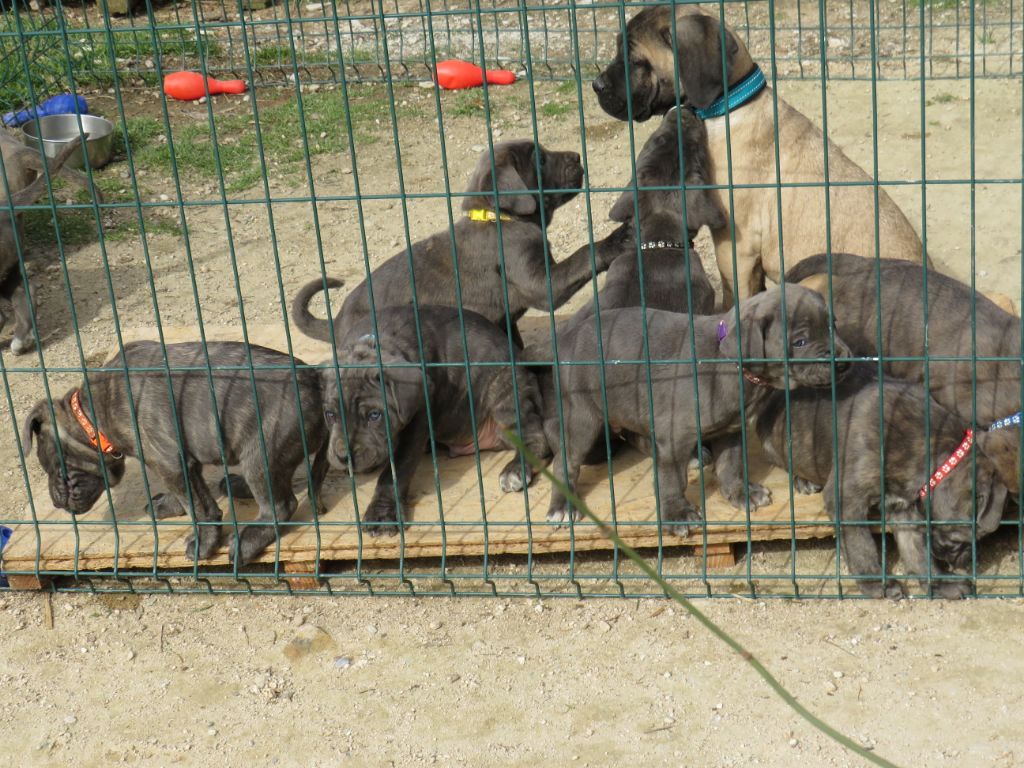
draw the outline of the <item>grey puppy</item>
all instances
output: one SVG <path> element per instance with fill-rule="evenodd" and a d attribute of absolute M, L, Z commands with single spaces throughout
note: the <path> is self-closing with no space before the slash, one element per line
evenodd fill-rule
<path fill-rule="evenodd" d="M 559 369 L 565 438 L 564 451 L 568 473 L 563 473 L 560 448 L 555 451 L 555 474 L 572 489 L 584 460 L 603 431 L 606 417 L 613 431 L 626 431 L 651 439 L 656 447 L 662 518 L 680 536 L 702 516 L 686 497 L 686 467 L 700 439 L 712 439 L 741 430 L 741 403 L 750 406 L 785 384 L 785 363 L 763 360 L 788 356 L 790 386 L 824 386 L 832 382 L 832 363 L 813 360 L 830 357 L 830 319 L 823 300 L 813 292 L 796 286 L 785 286 L 786 317 L 784 331 L 781 288 L 772 289 L 742 302 L 739 308 L 739 335 L 734 311 L 718 316 L 693 316 L 692 325 L 696 357 L 691 352 L 691 320 L 685 315 L 657 310 L 619 309 L 600 312 L 604 359 L 615 364 L 563 365 Z M 559 339 L 559 361 L 599 361 L 597 338 L 587 324 L 568 329 Z M 553 490 L 547 520 L 562 523 L 577 515 L 557 488 Z M 552 446 L 562 446 L 554 402 L 546 408 L 546 429 Z M 643 337 L 646 325 L 651 360 L 666 361 L 649 364 L 653 402 L 648 401 L 648 368 L 644 361 Z M 839 339 L 834 340 L 838 356 L 845 357 L 848 351 Z M 741 348 L 744 362 L 742 377 L 736 364 Z M 655 413 L 655 435 L 651 435 L 650 414 Z M 602 392 L 607 392 L 607 414 L 603 402 Z M 600 385 L 602 369 L 606 388 Z"/>
<path fill-rule="evenodd" d="M 516 404 L 518 400 L 522 441 L 531 452 L 544 459 L 551 455 L 544 434 L 539 391 L 532 373 L 522 365 L 510 366 L 508 340 L 497 326 L 477 314 L 452 308 L 420 306 L 418 321 L 423 353 L 421 358 L 417 335 L 417 318 L 411 307 L 395 307 L 378 310 L 376 334 L 372 320 L 366 319 L 349 328 L 349 336 L 338 348 L 338 364 L 363 366 L 327 371 L 324 379 L 327 422 L 330 426 L 328 458 L 336 468 L 359 473 L 382 469 L 372 500 L 362 516 L 374 535 L 397 533 L 400 521 L 399 508 L 407 509 L 411 481 L 432 433 L 435 441 L 448 446 L 451 455 L 512 448 L 502 430 L 517 430 Z M 530 466 L 516 457 L 500 473 L 500 488 L 506 492 L 523 490 L 533 480 Z M 471 404 L 476 421 L 476 443 L 470 412 Z M 394 450 L 394 476 L 388 446 Z M 504 363 L 500 365 L 476 365 L 480 363 Z"/>
<path fill-rule="evenodd" d="M 857 585 L 866 596 L 900 598 L 906 595 L 903 585 L 896 580 L 880 581 L 883 568 L 877 546 L 867 525 L 870 515 L 884 505 L 887 522 L 895 523 L 895 537 L 906 574 L 917 576 L 927 588 L 929 574 L 941 578 L 933 584 L 935 593 L 951 600 L 971 594 L 970 580 L 942 578 L 953 575 L 946 565 L 961 569 L 969 566 L 974 537 L 971 523 L 975 488 L 977 495 L 977 537 L 988 534 L 998 527 L 1007 492 L 982 444 L 976 458 L 976 485 L 972 485 L 971 458 L 968 454 L 931 491 L 931 553 L 927 548 L 925 503 L 920 491 L 929 484 L 929 472 L 943 465 L 965 438 L 964 420 L 932 400 L 920 385 L 887 378 L 880 383 L 869 364 L 861 364 L 836 384 L 835 433 L 831 391 L 804 389 L 790 393 L 791 441 L 787 439 L 784 397 L 776 394 L 757 404 L 756 427 L 770 462 L 791 472 L 799 493 L 822 492 L 826 510 L 833 519 L 840 518 L 842 550 L 850 573 L 861 578 Z M 930 440 L 925 435 L 926 417 L 930 420 Z M 834 451 L 838 453 L 838 472 L 833 465 Z M 881 435 L 885 436 L 883 461 Z M 787 457 L 792 449 L 792 467 Z"/>
<path fill-rule="evenodd" d="M 983 428 L 1021 410 L 1020 358 L 1021 354 L 1020 320 L 961 282 L 928 268 L 925 291 L 925 268 L 918 263 L 891 259 L 878 261 L 843 253 L 832 253 L 831 284 L 833 306 L 837 308 L 838 332 L 856 355 L 910 358 L 884 361 L 886 374 L 923 384 L 927 369 L 931 396 L 967 424 L 976 419 Z M 1019 493 L 1019 430 L 1012 429 L 978 433 L 978 439 L 985 442 L 985 453 L 996 463 L 1000 476 L 1013 493 Z M 824 253 L 802 261 L 787 273 L 786 282 L 801 283 L 827 297 L 829 286 L 829 260 Z M 959 359 L 925 361 L 925 327 L 924 302 L 928 300 L 928 356 Z M 972 314 L 976 319 L 976 362 L 972 356 Z"/>
<path fill-rule="evenodd" d="M 104 490 L 104 468 L 111 487 L 123 478 L 126 457 L 138 458 L 157 475 L 180 504 L 179 513 L 188 508 L 190 495 L 198 523 L 220 522 L 221 511 L 204 482 L 201 467 L 221 464 L 221 446 L 228 465 L 237 466 L 259 504 L 259 523 L 289 520 L 298 505 L 292 489 L 292 475 L 305 459 L 303 433 L 309 453 L 316 454 L 312 469 L 312 494 L 318 496 L 328 467 L 326 451 L 328 433 L 323 416 L 321 377 L 315 370 L 297 368 L 293 381 L 292 358 L 277 351 L 236 342 L 208 342 L 209 365 L 238 368 L 211 372 L 216 399 L 216 409 L 211 398 L 206 356 L 201 343 L 162 344 L 144 341 L 125 344 L 123 353 L 87 375 L 92 409 L 85 388 L 75 388 L 53 404 L 57 430 L 55 434 L 47 400 L 38 402 L 24 422 L 23 441 L 28 448 L 36 437 L 38 459 L 49 477 L 49 492 L 54 505 L 77 515 L 89 511 Z M 249 562 L 277 537 L 276 525 L 243 526 L 229 550 L 234 562 Z M 186 540 L 186 556 L 198 560 L 213 557 L 221 541 L 221 526 L 199 525 L 198 545 L 193 535 Z M 156 369 L 129 372 L 140 445 L 137 441 L 124 374 L 125 367 Z M 251 353 L 254 371 L 259 418 L 248 368 Z M 164 370 L 164 349 L 170 369 L 170 390 Z M 268 460 L 265 464 L 259 438 L 261 428 Z"/>
<path fill-rule="evenodd" d="M 34 205 L 47 190 L 47 182 L 41 154 L 16 142 L 4 131 L 0 129 L 0 145 L 10 198 L 0 201 L 0 300 L 11 306 L 15 320 L 15 328 L 10 347 L 12 353 L 18 355 L 29 351 L 35 343 L 32 326 L 32 310 L 19 263 L 19 249 L 25 251 L 25 233 L 20 213 L 4 210 L 9 206 Z M 48 163 L 48 174 L 51 180 L 60 175 L 89 191 L 90 186 L 85 175 L 64 167 L 68 158 L 80 145 L 76 142 L 72 142 Z M 7 325 L 8 317 L 0 308 L 0 330 Z"/>
<path fill-rule="evenodd" d="M 679 189 L 640 189 L 644 187 L 679 187 L 683 178 L 687 185 L 708 185 L 711 177 L 704 124 L 690 109 L 671 110 L 644 145 L 636 160 L 635 184 L 639 192 L 625 191 L 608 214 L 612 220 L 630 224 L 639 231 L 640 253 L 638 259 L 635 241 L 631 238 L 622 243 L 623 250 L 609 266 L 604 286 L 598 296 L 598 305 L 602 310 L 641 305 L 641 267 L 643 272 L 644 304 L 650 308 L 709 315 L 714 309 L 715 294 L 698 255 L 692 248 L 692 241 L 703 224 L 715 229 L 725 226 L 726 218 L 711 190 L 687 188 L 685 222 Z M 593 314 L 592 303 L 576 314 L 579 318 Z M 639 211 L 639 227 L 634 221 Z M 684 238 L 690 242 L 690 249 L 684 243 Z"/>
<path fill-rule="evenodd" d="M 516 140 L 494 144 L 494 174 L 489 151 L 482 154 L 466 188 L 475 195 L 463 197 L 462 208 L 468 215 L 456 221 L 451 231 L 446 229 L 411 245 L 411 259 L 415 272 L 416 299 L 420 305 L 458 306 L 453 265 L 453 247 L 457 254 L 463 306 L 503 328 L 506 324 L 506 294 L 511 336 L 521 348 L 522 341 L 515 323 L 530 308 L 549 311 L 548 290 L 552 295 L 551 310 L 566 302 L 591 276 L 591 244 L 586 244 L 562 262 L 551 262 L 542 223 L 549 224 L 558 208 L 576 196 L 584 174 L 578 153 L 550 151 L 532 141 Z M 372 271 L 371 280 L 375 308 L 410 305 L 413 297 L 409 269 L 409 255 L 403 250 Z M 316 279 L 301 288 L 292 304 L 292 318 L 306 335 L 329 342 L 330 322 L 315 317 L 308 311 L 308 301 L 325 287 L 325 281 Z M 370 314 L 369 287 L 365 279 L 348 294 L 333 322 L 336 340 L 342 338 L 353 325 Z M 593 247 L 598 272 L 605 270 L 620 241 L 631 236 L 621 227 Z M 341 287 L 343 282 L 329 277 L 327 288 Z M 495 213 L 495 189 L 501 193 Z M 504 257 L 504 271 L 499 260 L 499 248 Z M 542 185 L 545 191 L 542 196 L 535 192 Z M 501 216 L 500 232 L 495 217 Z"/>

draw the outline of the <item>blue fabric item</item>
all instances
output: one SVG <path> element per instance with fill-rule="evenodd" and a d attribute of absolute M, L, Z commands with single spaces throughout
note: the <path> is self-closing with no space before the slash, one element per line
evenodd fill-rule
<path fill-rule="evenodd" d="M 759 67 L 755 65 L 754 70 L 733 87 L 729 88 L 728 103 L 723 95 L 706 108 L 694 110 L 698 117 L 705 120 L 715 117 L 720 117 L 746 103 L 766 87 L 766 79 Z"/>
<path fill-rule="evenodd" d="M 988 430 L 991 431 L 1013 426 L 1020 426 L 1022 421 L 1022 412 L 1017 412 L 1016 414 L 1000 419 L 992 423 Z"/>
<path fill-rule="evenodd" d="M 75 96 L 71 94 L 61 94 L 45 100 L 34 109 L 27 109 L 16 112 L 5 113 L 2 119 L 5 126 L 17 126 L 34 119 L 37 113 L 39 117 L 60 114 L 89 114 L 87 102 L 82 96 Z"/>
<path fill-rule="evenodd" d="M 12 529 L 0 525 L 0 554 L 2 554 L 4 547 L 13 533 Z M 6 578 L 0 570 L 0 587 L 7 587 L 8 583 Z"/>

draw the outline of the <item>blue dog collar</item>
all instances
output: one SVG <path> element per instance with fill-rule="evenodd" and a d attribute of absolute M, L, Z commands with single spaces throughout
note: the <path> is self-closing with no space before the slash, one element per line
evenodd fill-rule
<path fill-rule="evenodd" d="M 733 87 L 729 89 L 727 101 L 724 95 L 704 109 L 694 109 L 695 114 L 702 119 L 706 120 L 711 118 L 723 116 L 727 113 L 741 106 L 750 100 L 766 87 L 766 79 L 759 67 L 755 65 L 754 70 Z"/>
<path fill-rule="evenodd" d="M 992 431 L 1012 426 L 1020 426 L 1022 422 L 1022 412 L 1017 412 L 1017 413 L 998 420 L 992 423 L 989 428 L 989 431 Z"/>

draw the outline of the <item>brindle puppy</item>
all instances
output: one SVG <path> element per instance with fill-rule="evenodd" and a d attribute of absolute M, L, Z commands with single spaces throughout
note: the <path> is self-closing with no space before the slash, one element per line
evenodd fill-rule
<path fill-rule="evenodd" d="M 684 536 L 702 515 L 685 496 L 687 464 L 700 439 L 712 439 L 741 430 L 741 403 L 751 406 L 777 388 L 784 387 L 786 364 L 764 359 L 789 357 L 789 381 L 792 386 L 825 386 L 832 380 L 832 362 L 812 362 L 812 358 L 829 358 L 831 324 L 824 302 L 814 292 L 795 286 L 785 286 L 786 321 L 784 325 L 780 288 L 770 290 L 741 303 L 739 310 L 739 341 L 734 311 L 720 316 L 695 316 L 691 319 L 698 363 L 691 354 L 691 320 L 685 315 L 657 310 L 619 309 L 600 312 L 604 359 L 616 365 L 564 365 L 559 368 L 568 474 L 563 474 L 560 433 L 555 403 L 547 404 L 545 426 L 551 445 L 556 446 L 555 473 L 572 489 L 582 463 L 603 432 L 606 417 L 614 431 L 628 431 L 651 439 L 656 446 L 662 517 L 670 530 Z M 599 361 L 597 339 L 588 324 L 580 324 L 558 336 L 559 361 Z M 578 515 L 558 490 L 553 488 L 548 520 L 562 522 Z M 642 362 L 645 356 L 643 340 L 646 325 L 651 360 L 671 360 L 679 362 L 649 364 L 653 402 L 648 402 L 648 366 Z M 837 356 L 846 357 L 846 347 L 836 338 Z M 744 362 L 742 376 L 735 363 L 741 349 Z M 655 414 L 655 434 L 651 434 L 650 417 Z M 607 414 L 601 393 L 607 392 Z M 697 403 L 701 419 L 697 422 Z"/>
<path fill-rule="evenodd" d="M 925 502 L 919 491 L 928 484 L 929 473 L 947 461 L 965 438 L 964 420 L 932 400 L 920 385 L 891 379 L 878 382 L 870 365 L 863 363 L 836 385 L 835 422 L 838 431 L 834 433 L 832 391 L 804 389 L 790 393 L 791 440 L 787 439 L 784 398 L 777 393 L 755 405 L 757 431 L 770 462 L 791 472 L 800 493 L 822 492 L 825 506 L 831 518 L 840 520 L 842 551 L 850 574 L 861 577 L 856 584 L 868 596 L 900 598 L 906 595 L 903 585 L 896 580 L 880 581 L 884 572 L 878 549 L 866 521 L 884 505 L 887 523 L 892 524 L 904 571 L 943 597 L 954 600 L 971 593 L 970 580 L 942 578 L 953 575 L 945 564 L 961 569 L 969 566 L 974 541 L 973 510 L 977 509 L 977 539 L 998 527 L 1007 491 L 986 451 L 985 434 L 978 435 L 977 474 L 973 475 L 969 453 L 931 492 L 931 553 L 927 548 Z M 925 436 L 926 417 L 930 426 L 930 439 Z M 838 452 L 838 466 L 833 465 L 834 452 Z"/>
<path fill-rule="evenodd" d="M 11 305 L 15 320 L 15 327 L 9 350 L 16 356 L 30 351 L 35 343 L 32 325 L 32 309 L 19 264 L 19 244 L 23 253 L 25 246 L 25 233 L 20 213 L 13 211 L 13 207 L 31 205 L 37 202 L 47 189 L 41 154 L 13 141 L 7 133 L 0 128 L 0 143 L 10 200 L 0 200 L 0 300 Z M 48 174 L 51 181 L 59 175 L 90 191 L 87 176 L 65 167 L 66 160 L 80 145 L 72 141 L 65 149 L 49 162 Z M 0 331 L 7 323 L 7 315 L 0 308 Z"/>
<path fill-rule="evenodd" d="M 526 367 L 515 365 L 515 387 L 507 339 L 498 327 L 470 311 L 462 312 L 467 345 L 464 350 L 459 312 L 456 308 L 419 306 L 419 328 L 423 345 L 422 358 L 418 347 L 416 319 L 412 308 L 394 307 L 377 311 L 377 337 L 371 320 L 365 319 L 349 329 L 349 338 L 338 348 L 338 364 L 362 366 L 328 371 L 324 377 L 326 416 L 330 429 L 328 457 L 336 468 L 359 473 L 383 468 L 372 500 L 362 516 L 374 535 L 397 533 L 398 525 L 408 519 L 409 488 L 431 434 L 454 455 L 512 448 L 502 431 L 517 429 L 516 404 L 518 400 L 522 440 L 529 450 L 544 460 L 551 455 L 544 436 L 540 398 L 533 375 Z M 504 492 L 519 491 L 531 484 L 532 468 L 516 456 L 500 473 L 500 487 Z M 470 412 L 471 402 L 476 421 L 476 443 Z M 396 476 L 392 474 L 389 448 L 393 450 Z M 504 365 L 476 365 L 499 362 Z"/>
<path fill-rule="evenodd" d="M 601 310 L 641 305 L 641 266 L 643 275 L 644 303 L 645 307 L 686 313 L 691 307 L 694 314 L 710 314 L 714 309 L 714 291 L 691 242 L 703 224 L 715 229 L 726 225 L 725 216 L 712 192 L 705 189 L 686 189 L 684 218 L 680 189 L 643 189 L 647 187 L 679 187 L 683 179 L 687 185 L 706 185 L 711 182 L 704 123 L 687 109 L 669 111 L 658 130 L 646 141 L 636 160 L 636 177 L 629 183 L 638 187 L 638 193 L 624 191 L 609 213 L 611 220 L 630 224 L 638 230 L 641 250 L 638 257 L 636 243 L 632 238 L 623 243 L 623 251 L 613 260 L 597 300 Z M 592 302 L 575 315 L 581 318 L 594 314 Z M 638 210 L 640 225 L 636 226 L 634 218 Z"/>
<path fill-rule="evenodd" d="M 517 140 L 494 144 L 494 166 L 497 173 L 492 173 L 490 152 L 483 152 L 466 188 L 473 195 L 463 198 L 462 209 L 468 213 L 452 227 L 411 245 L 411 257 L 415 273 L 416 297 L 420 305 L 458 306 L 453 262 L 453 247 L 457 253 L 463 306 L 505 329 L 507 312 L 513 326 L 508 329 L 520 348 L 523 344 L 515 323 L 530 308 L 550 311 L 565 303 L 592 275 L 590 242 L 562 262 L 551 262 L 543 224 L 550 224 L 556 210 L 577 195 L 584 172 L 577 152 L 553 152 L 531 141 Z M 372 272 L 371 279 L 375 307 L 409 306 L 413 300 L 407 252 L 401 251 Z M 308 336 L 329 342 L 330 322 L 316 318 L 307 310 L 310 299 L 324 288 L 325 281 L 317 279 L 301 288 L 292 305 L 293 322 Z M 336 340 L 344 337 L 350 328 L 370 315 L 369 285 L 364 280 L 348 294 L 333 322 Z M 621 227 L 606 239 L 593 245 L 597 271 L 606 269 L 620 242 L 632 236 Z M 501 217 L 500 234 L 498 222 L 473 220 L 468 215 Z M 339 280 L 327 279 L 327 288 L 342 286 Z M 499 251 L 504 255 L 504 270 L 499 260 Z M 549 289 L 553 300 L 549 307 Z"/>
<path fill-rule="evenodd" d="M 228 552 L 239 565 L 250 562 L 278 537 L 274 522 L 290 520 L 298 504 L 291 485 L 295 470 L 314 452 L 311 503 L 318 496 L 327 470 L 327 430 L 322 416 L 321 381 L 316 371 L 299 367 L 293 381 L 292 358 L 277 351 L 235 342 L 207 342 L 210 365 L 230 368 L 211 372 L 216 404 L 211 399 L 206 355 L 201 343 L 162 344 L 141 340 L 124 345 L 124 352 L 87 374 L 89 388 L 77 387 L 53 404 L 56 430 L 46 400 L 40 401 L 25 420 L 22 442 L 29 448 L 36 437 L 38 459 L 48 475 L 50 496 L 55 506 L 77 515 L 89 511 L 105 489 L 104 471 L 111 487 L 123 479 L 126 457 L 140 458 L 163 482 L 179 504 L 156 501 L 164 515 L 192 508 L 198 523 L 220 522 L 223 515 L 202 477 L 203 465 L 221 465 L 223 455 L 229 466 L 237 466 L 259 506 L 259 525 L 243 526 Z M 196 560 L 212 558 L 220 544 L 221 526 L 199 525 L 197 537 L 186 538 L 186 556 Z M 129 373 L 134 408 L 126 390 L 125 367 L 132 369 Z M 261 431 L 267 455 L 265 460 L 258 435 Z M 165 350 L 170 374 L 163 372 Z M 253 399 L 253 376 L 259 406 Z M 248 370 L 250 353 L 255 371 Z"/>
<path fill-rule="evenodd" d="M 897 260 L 876 261 L 849 254 L 833 253 L 831 286 L 839 333 L 857 356 L 883 356 L 886 374 L 923 384 L 927 369 L 931 396 L 967 424 L 976 421 L 982 428 L 1021 410 L 1021 346 L 1020 319 L 958 281 L 929 268 L 925 291 L 925 270 L 920 264 Z M 1003 429 L 986 434 L 987 454 L 996 464 L 1001 478 L 1014 494 L 1019 492 L 1019 456 L 1020 434 L 1017 429 Z M 827 255 L 820 254 L 805 260 L 787 273 L 786 280 L 805 285 L 827 297 L 829 282 Z M 932 360 L 926 363 L 924 301 L 928 296 L 927 351 Z M 972 342 L 972 316 L 978 327 Z"/>

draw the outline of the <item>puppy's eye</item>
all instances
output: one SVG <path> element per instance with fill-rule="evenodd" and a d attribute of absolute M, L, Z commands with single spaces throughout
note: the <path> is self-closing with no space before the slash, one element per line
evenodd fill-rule
<path fill-rule="evenodd" d="M 382 416 L 381 411 L 377 410 L 372 410 L 368 412 L 367 417 L 368 421 L 372 422 L 376 422 L 380 420 Z"/>
<path fill-rule="evenodd" d="M 337 419 L 337 414 L 333 411 L 325 408 L 324 412 L 324 416 L 327 423 L 332 425 L 336 423 Z"/>
<path fill-rule="evenodd" d="M 807 340 L 802 338 L 794 340 L 793 345 L 796 348 L 802 348 L 807 344 Z"/>

